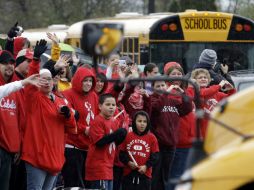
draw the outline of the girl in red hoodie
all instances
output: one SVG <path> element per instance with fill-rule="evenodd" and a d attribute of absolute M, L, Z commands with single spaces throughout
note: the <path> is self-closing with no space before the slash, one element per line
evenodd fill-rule
<path fill-rule="evenodd" d="M 149 117 L 147 113 L 143 111 L 137 111 L 133 119 L 132 126 L 133 131 L 127 134 L 126 138 L 122 144 L 120 150 L 120 157 L 121 161 L 125 164 L 123 181 L 122 188 L 124 190 L 149 190 L 151 187 L 152 170 L 152 166 L 154 166 L 158 160 L 159 156 L 159 149 L 157 140 L 155 136 L 150 131 L 151 126 Z"/>

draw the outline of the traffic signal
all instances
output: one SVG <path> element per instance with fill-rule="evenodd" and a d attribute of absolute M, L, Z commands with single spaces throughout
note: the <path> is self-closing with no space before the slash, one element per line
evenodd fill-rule
<path fill-rule="evenodd" d="M 109 54 L 118 46 L 122 39 L 123 33 L 123 25 L 121 24 L 105 23 L 85 23 L 83 27 L 81 43 L 81 48 L 88 54 L 92 56 L 105 56 Z"/>

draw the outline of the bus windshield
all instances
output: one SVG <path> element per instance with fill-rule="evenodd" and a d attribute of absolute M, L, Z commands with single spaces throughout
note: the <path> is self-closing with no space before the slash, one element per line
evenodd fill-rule
<path fill-rule="evenodd" d="M 250 69 L 254 69 L 253 67 L 254 63 L 254 47 L 253 43 L 221 42 L 168 42 L 164 43 L 150 43 L 150 58 L 151 62 L 156 63 L 161 71 L 163 71 L 164 64 L 170 61 L 175 61 L 180 63 L 183 67 L 185 72 L 191 71 L 194 65 L 194 64 L 198 63 L 199 56 L 204 49 L 214 49 L 217 53 L 217 61 L 229 66 L 229 71 L 236 70 Z"/>

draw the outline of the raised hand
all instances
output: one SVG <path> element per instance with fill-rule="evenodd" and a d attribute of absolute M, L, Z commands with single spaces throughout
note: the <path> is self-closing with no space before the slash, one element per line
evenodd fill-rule
<path fill-rule="evenodd" d="M 16 22 L 14 26 L 11 28 L 7 34 L 10 39 L 11 37 L 11 39 L 18 36 L 19 30 L 18 26 L 18 22 Z"/>
<path fill-rule="evenodd" d="M 42 40 L 36 42 L 36 45 L 34 49 L 34 59 L 39 59 L 42 54 L 46 51 L 47 47 L 47 41 L 43 39 L 40 39 Z"/>
<path fill-rule="evenodd" d="M 80 57 L 73 51 L 72 53 L 72 57 L 73 65 L 77 66 L 80 61 Z"/>
<path fill-rule="evenodd" d="M 59 39 L 56 35 L 55 33 L 50 33 L 48 32 L 46 33 L 48 38 L 55 44 L 58 44 L 59 43 Z"/>
<path fill-rule="evenodd" d="M 70 60 L 71 59 L 70 56 L 66 55 L 61 55 L 54 66 L 54 67 L 56 70 L 63 69 L 65 67 L 69 66 L 69 63 L 68 63 Z"/>
<path fill-rule="evenodd" d="M 40 76 L 39 74 L 35 74 L 33 75 L 32 75 L 21 81 L 21 82 L 23 86 L 30 84 L 35 86 L 39 88 L 46 84 L 47 82 L 48 84 L 47 80 L 39 78 Z"/>

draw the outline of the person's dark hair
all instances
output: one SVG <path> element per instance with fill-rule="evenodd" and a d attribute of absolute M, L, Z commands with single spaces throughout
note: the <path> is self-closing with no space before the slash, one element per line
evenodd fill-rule
<path fill-rule="evenodd" d="M 98 78 L 102 80 L 106 80 L 107 79 L 105 74 L 103 73 L 97 73 L 96 76 L 96 78 Z"/>
<path fill-rule="evenodd" d="M 145 76 L 147 76 L 147 72 L 152 72 L 155 67 L 156 69 L 157 65 L 154 63 L 147 63 L 144 68 L 144 72 Z"/>
<path fill-rule="evenodd" d="M 140 136 L 144 135 L 144 134 L 148 133 L 148 132 L 151 128 L 151 124 L 149 116 L 147 112 L 143 111 L 139 111 L 137 112 L 136 112 L 133 118 L 132 123 L 132 129 L 134 133 L 139 135 Z M 144 116 L 146 117 L 147 121 L 147 126 L 144 132 L 140 133 L 137 131 L 136 122 L 137 115 L 138 117 L 139 115 Z"/>
<path fill-rule="evenodd" d="M 106 94 L 101 94 L 99 97 L 99 104 L 102 105 L 105 101 L 107 98 L 114 98 L 115 100 L 115 98 L 112 94 L 108 93 L 104 93 Z"/>

